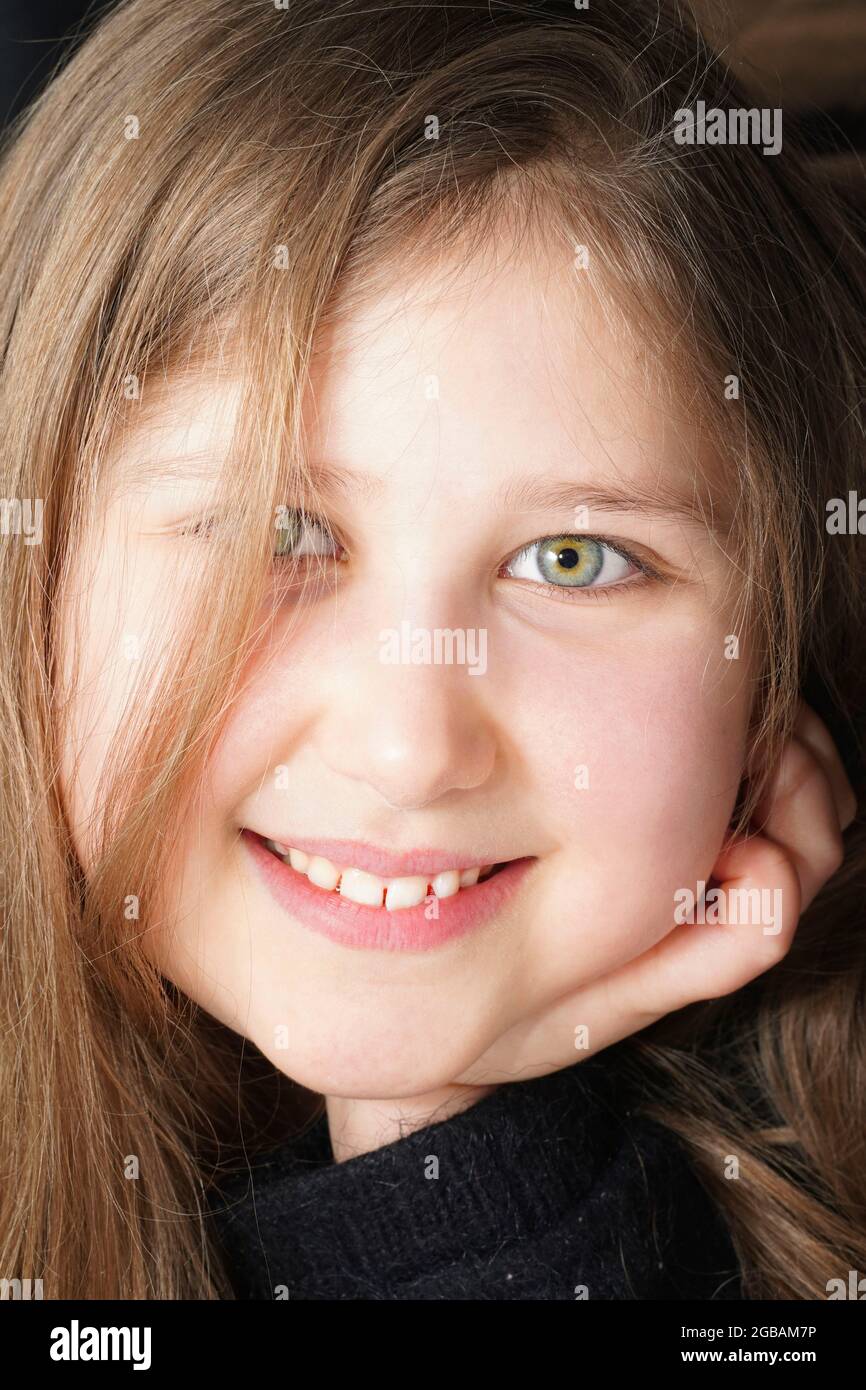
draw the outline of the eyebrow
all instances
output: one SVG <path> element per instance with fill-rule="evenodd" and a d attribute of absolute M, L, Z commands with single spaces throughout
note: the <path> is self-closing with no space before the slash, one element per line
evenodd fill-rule
<path fill-rule="evenodd" d="M 730 529 L 730 519 L 713 500 L 701 496 L 696 486 L 689 492 L 671 487 L 661 482 L 650 488 L 639 482 L 624 484 L 550 480 L 536 477 L 514 480 L 504 488 L 501 497 L 504 508 L 515 511 L 576 510 L 583 505 L 586 509 L 640 514 L 674 519 L 724 533 Z"/>
<path fill-rule="evenodd" d="M 581 506 L 591 510 L 636 514 L 677 520 L 725 535 L 731 530 L 731 517 L 716 502 L 701 497 L 696 486 L 689 492 L 671 487 L 660 481 L 651 488 L 641 483 L 618 484 L 574 479 L 555 480 L 532 475 L 509 481 L 498 493 L 497 503 L 504 512 L 577 511 Z M 144 456 L 129 467 L 136 482 L 159 479 L 217 480 L 222 465 L 214 450 L 178 454 L 168 457 Z M 373 499 L 382 491 L 386 479 L 331 462 L 308 463 L 311 482 L 325 493 L 341 492 L 345 495 Z"/>
<path fill-rule="evenodd" d="M 168 456 L 160 456 L 158 450 L 150 452 L 143 450 L 124 457 L 120 469 L 120 480 L 123 485 L 137 485 L 159 481 L 218 481 L 224 463 L 217 451 L 211 449 L 184 453 Z"/>
<path fill-rule="evenodd" d="M 575 511 L 582 506 L 590 510 L 630 513 L 673 519 L 725 534 L 731 529 L 731 517 L 714 500 L 701 497 L 696 485 L 691 492 L 670 487 L 661 482 L 651 488 L 639 483 L 616 484 L 565 479 L 553 480 L 535 475 L 512 480 L 501 489 L 497 499 L 501 510 L 514 512 Z M 346 467 L 317 463 L 312 471 L 315 482 L 326 490 L 338 490 L 351 495 L 374 496 L 381 490 L 383 479 L 358 473 Z"/>

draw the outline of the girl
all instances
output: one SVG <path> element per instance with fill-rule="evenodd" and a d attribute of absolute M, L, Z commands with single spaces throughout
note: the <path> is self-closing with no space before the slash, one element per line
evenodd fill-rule
<path fill-rule="evenodd" d="M 831 1280 L 865 1268 L 862 833 L 853 823 L 862 767 L 862 394 L 863 250 L 820 176 L 794 148 L 679 140 L 685 112 L 750 106 L 676 6 L 483 4 L 131 0 L 107 15 L 7 140 L 0 177 L 3 459 L 3 1063 L 0 1269 L 43 1281 L 46 1297 L 536 1298 L 827 1297 Z M 827 529 L 835 498 L 854 524 Z"/>

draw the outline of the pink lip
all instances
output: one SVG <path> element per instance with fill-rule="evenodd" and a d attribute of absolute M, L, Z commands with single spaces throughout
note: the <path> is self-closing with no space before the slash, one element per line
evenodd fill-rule
<path fill-rule="evenodd" d="M 472 858 L 464 854 L 459 857 L 449 853 L 432 849 L 408 851 L 402 854 L 389 854 L 368 843 L 345 840 L 313 839 L 292 837 L 287 839 L 275 835 L 261 837 L 271 839 L 276 843 L 301 850 L 311 855 L 320 856 L 341 867 L 351 866 L 386 879 L 426 874 L 431 875 L 453 869 L 462 869 L 501 862 L 493 856 Z"/>
<path fill-rule="evenodd" d="M 536 860 L 529 856 L 509 862 L 493 877 L 436 902 L 439 917 L 427 918 L 432 906 L 428 901 L 411 908 L 392 911 L 352 903 L 335 892 L 323 891 L 272 853 L 256 833 L 244 828 L 240 837 L 271 896 L 291 917 L 305 927 L 343 945 L 361 949 L 428 951 L 486 924 L 510 901 Z M 308 845 L 318 844 L 333 847 L 346 841 L 305 841 L 292 846 L 306 850 Z M 335 850 L 332 862 L 345 863 L 374 872 L 355 858 L 341 860 Z M 437 866 L 444 856 L 431 855 Z M 436 867 L 420 871 L 431 873 L 442 871 Z M 460 867 L 452 858 L 447 867 Z M 360 847 L 352 845 L 353 854 Z"/>

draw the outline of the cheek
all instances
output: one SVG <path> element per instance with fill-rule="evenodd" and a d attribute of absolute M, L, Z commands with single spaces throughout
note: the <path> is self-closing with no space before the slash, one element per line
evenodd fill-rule
<path fill-rule="evenodd" d="M 687 633 L 678 640 L 635 639 L 604 649 L 598 644 L 557 654 L 556 659 L 521 663 L 523 674 L 510 682 L 513 708 L 521 712 L 521 748 L 529 755 L 533 779 L 551 802 L 556 802 L 565 821 L 577 815 L 582 821 L 588 809 L 606 824 L 630 822 L 643 835 L 652 836 L 655 822 L 688 827 L 693 810 L 735 798 L 743 758 L 748 714 L 748 673 L 736 662 L 721 660 L 722 640 L 714 632 L 697 644 Z"/>
<path fill-rule="evenodd" d="M 667 652 L 663 662 L 631 672 L 600 718 L 594 715 L 585 727 L 586 761 L 597 769 L 595 806 L 606 825 L 628 833 L 635 852 L 656 855 L 669 854 L 678 847 L 698 849 L 710 842 L 714 847 L 727 826 L 737 793 L 743 761 L 747 711 L 745 699 L 726 680 L 710 676 L 701 654 L 690 650 L 677 657 Z"/>
<path fill-rule="evenodd" d="M 170 566 L 127 545 L 122 528 L 115 523 L 86 537 L 58 610 L 61 679 L 67 695 L 61 694 L 58 705 L 66 711 L 61 770 L 61 786 L 78 856 L 86 868 L 92 863 L 94 840 L 104 812 L 100 799 L 107 789 L 103 780 L 108 767 L 117 767 L 122 774 L 124 759 L 118 765 L 116 739 L 139 699 L 146 701 L 159 682 L 174 633 L 175 572 Z"/>
<path fill-rule="evenodd" d="M 740 781 L 748 714 L 746 673 L 718 656 L 722 644 L 714 632 L 699 646 L 692 640 L 631 643 L 614 658 L 596 650 L 551 669 L 542 700 L 527 687 L 522 693 L 521 747 L 533 750 L 528 770 L 545 843 L 557 865 L 545 911 L 537 914 L 537 943 L 544 970 L 560 980 L 574 971 L 609 969 L 657 941 L 673 926 L 674 892 L 709 876 L 728 827 Z"/>
<path fill-rule="evenodd" d="M 240 679 L 242 695 L 232 706 L 213 746 L 204 778 L 207 793 L 205 805 L 223 830 L 229 822 L 239 827 L 247 822 L 236 815 L 249 799 L 267 802 L 271 794 L 289 795 L 288 789 L 281 790 L 279 768 L 295 758 L 306 737 L 309 715 L 307 665 L 298 660 L 277 663 L 276 672 L 269 670 L 269 655 L 262 650 L 255 653 L 244 666 Z"/>
<path fill-rule="evenodd" d="M 109 763 L 110 750 L 141 673 L 144 658 L 143 627 L 148 588 L 140 583 L 137 590 L 141 606 L 138 613 L 129 591 L 120 591 L 112 561 L 117 555 L 110 542 L 103 543 L 101 563 L 88 570 L 81 561 L 58 611 L 62 680 L 69 697 L 61 696 L 60 705 L 66 712 L 62 757 L 61 784 L 78 856 L 87 868 L 92 862 L 102 811 L 98 802 L 100 779 Z"/>

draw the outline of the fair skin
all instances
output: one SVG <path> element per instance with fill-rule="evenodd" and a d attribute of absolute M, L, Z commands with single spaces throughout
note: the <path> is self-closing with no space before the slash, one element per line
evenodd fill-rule
<path fill-rule="evenodd" d="M 584 1026 L 593 1053 L 693 1001 L 728 994 L 777 962 L 788 951 L 800 913 L 840 861 L 841 829 L 853 816 L 853 797 L 827 731 L 805 706 L 765 804 L 763 834 L 721 853 L 743 770 L 752 667 L 748 650 L 732 661 L 724 653 L 733 620 L 732 572 L 722 544 L 698 518 L 628 505 L 627 499 L 693 495 L 697 470 L 718 467 L 689 410 L 676 411 L 599 309 L 564 256 L 464 267 L 445 289 L 430 272 L 368 305 L 320 344 L 306 414 L 311 458 L 367 475 L 366 487 L 327 491 L 325 519 L 343 548 L 303 612 L 288 604 L 255 650 L 176 852 L 177 871 L 162 888 L 167 926 L 147 930 L 144 946 L 168 977 L 213 1015 L 254 1042 L 277 1067 L 326 1099 L 334 1158 L 344 1160 L 467 1107 L 505 1080 L 530 1078 L 580 1061 L 575 1032 Z M 214 480 L 161 481 L 117 492 L 84 543 L 75 594 L 83 605 L 80 693 L 75 702 L 63 777 L 79 854 L 87 864 L 98 777 L 127 696 L 171 633 L 173 577 L 204 542 L 179 531 L 206 510 Z M 295 922 L 263 889 L 236 837 L 243 825 L 367 842 L 398 851 L 428 844 L 466 853 L 467 864 L 535 856 L 531 876 L 491 924 L 437 949 L 418 953 L 349 949 Z M 636 583 L 634 568 L 604 595 L 533 586 L 514 557 L 542 537 L 575 532 L 575 507 L 587 505 L 590 533 L 630 549 L 660 576 Z M 120 466 L 195 450 L 224 461 L 237 395 L 205 377 L 170 401 L 157 429 L 126 439 Z M 784 908 L 778 934 L 754 926 L 674 925 L 674 893 L 713 877 L 721 884 L 781 888 Z M 408 619 L 414 628 L 482 628 L 488 636 L 488 671 L 476 679 L 458 666 L 382 664 L 377 634 Z M 575 485 L 568 506 L 506 506 L 501 491 L 521 479 Z M 144 661 L 118 660 L 118 634 L 143 634 Z M 606 550 L 614 574 L 629 569 Z"/>

